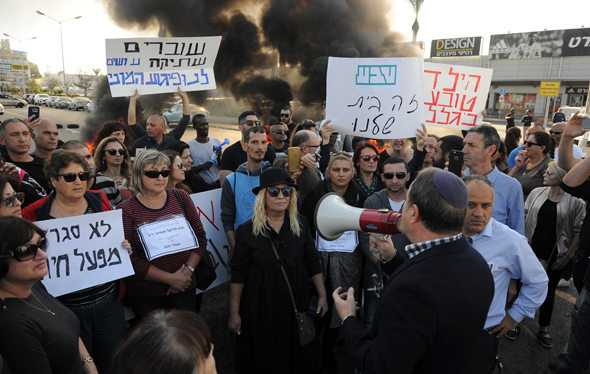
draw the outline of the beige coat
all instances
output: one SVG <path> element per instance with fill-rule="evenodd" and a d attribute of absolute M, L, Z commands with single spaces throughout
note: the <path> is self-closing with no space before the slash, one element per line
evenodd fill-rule
<path fill-rule="evenodd" d="M 556 229 L 557 241 L 557 256 L 561 255 L 567 252 L 575 235 L 579 235 L 585 215 L 585 205 L 583 201 L 568 194 L 564 193 L 563 197 L 557 205 L 557 225 Z M 525 203 L 525 235 L 529 242 L 531 243 L 538 219 L 538 214 L 541 207 L 549 197 L 549 193 L 550 187 L 539 187 L 532 190 Z"/>

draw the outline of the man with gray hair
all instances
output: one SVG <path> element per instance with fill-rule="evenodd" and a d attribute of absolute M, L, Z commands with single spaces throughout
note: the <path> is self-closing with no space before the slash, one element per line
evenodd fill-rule
<path fill-rule="evenodd" d="M 35 144 L 35 151 L 30 155 L 39 157 L 45 160 L 48 158 L 52 151 L 58 148 L 59 135 L 57 126 L 54 121 L 48 118 L 41 118 L 38 126 L 32 133 L 32 137 Z"/>
<path fill-rule="evenodd" d="M 471 244 L 484 258 L 494 279 L 495 289 L 494 296 L 482 331 L 464 371 L 465 374 L 478 373 L 492 373 L 496 367 L 499 339 L 507 332 L 516 328 L 525 317 L 534 318 L 535 311 L 544 303 L 547 294 L 548 284 L 547 275 L 525 237 L 491 217 L 494 204 L 494 185 L 483 175 L 471 175 L 463 178 L 469 194 L 469 202 L 462 232 Z M 510 279 L 521 279 L 522 285 L 519 296 L 507 312 L 505 310 Z M 546 332 L 546 338 L 550 338 Z"/>
<path fill-rule="evenodd" d="M 337 288 L 332 295 L 337 311 L 343 322 L 342 331 L 352 363 L 363 373 L 461 373 L 482 330 L 494 293 L 493 278 L 484 259 L 469 244 L 461 232 L 468 205 L 468 193 L 465 184 L 456 176 L 448 171 L 432 168 L 422 170 L 411 186 L 401 216 L 401 231 L 413 243 L 401 248 L 394 248 L 390 237 L 386 242 L 370 236 L 370 249 L 383 263 L 383 270 L 391 275 L 381 294 L 380 306 L 375 315 L 371 333 L 356 318 L 357 309 L 353 287 L 341 294 L 342 288 Z M 405 260 L 397 251 L 405 251 L 409 259 Z"/>
<path fill-rule="evenodd" d="M 464 174 L 469 175 L 473 174 L 486 176 L 492 183 L 494 187 L 494 200 L 493 213 L 492 217 L 497 221 L 506 225 L 520 234 L 524 236 L 524 201 L 522 188 L 519 182 L 515 179 L 499 171 L 496 166 L 493 166 L 491 161 L 492 157 L 496 152 L 501 141 L 496 129 L 491 126 L 482 125 L 470 129 L 465 137 L 463 150 L 464 156 L 464 163 L 467 167 Z"/>

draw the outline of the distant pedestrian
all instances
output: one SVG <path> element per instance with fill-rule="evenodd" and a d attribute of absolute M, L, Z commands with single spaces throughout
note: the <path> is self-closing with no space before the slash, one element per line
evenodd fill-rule
<path fill-rule="evenodd" d="M 515 108 L 513 108 L 509 111 L 511 112 L 507 114 L 505 118 L 507 122 L 506 129 L 507 132 L 509 128 L 515 127 L 515 117 L 514 119 L 515 112 Z"/>

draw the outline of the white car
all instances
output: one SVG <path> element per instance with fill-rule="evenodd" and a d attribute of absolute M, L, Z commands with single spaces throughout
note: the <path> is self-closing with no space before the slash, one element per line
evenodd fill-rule
<path fill-rule="evenodd" d="M 1 103 L 0 106 L 0 115 L 4 114 L 4 107 Z"/>
<path fill-rule="evenodd" d="M 38 106 L 45 104 L 45 103 L 49 98 L 50 100 L 50 96 L 46 94 L 36 94 L 34 97 L 33 101 L 35 105 L 40 105 Z"/>
<path fill-rule="evenodd" d="M 169 123 L 178 123 L 182 117 L 183 109 L 183 104 L 176 104 L 171 107 L 169 111 L 165 112 L 164 115 Z M 202 114 L 209 118 L 211 113 L 204 108 L 193 104 L 189 104 L 190 108 L 190 112 L 191 120 L 194 115 L 198 114 Z"/>

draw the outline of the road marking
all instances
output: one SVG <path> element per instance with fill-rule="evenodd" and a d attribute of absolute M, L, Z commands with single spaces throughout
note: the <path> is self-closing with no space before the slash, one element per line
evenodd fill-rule
<path fill-rule="evenodd" d="M 555 293 L 555 295 L 573 304 L 574 304 L 577 302 L 577 298 L 566 292 L 558 290 L 556 290 Z"/>

